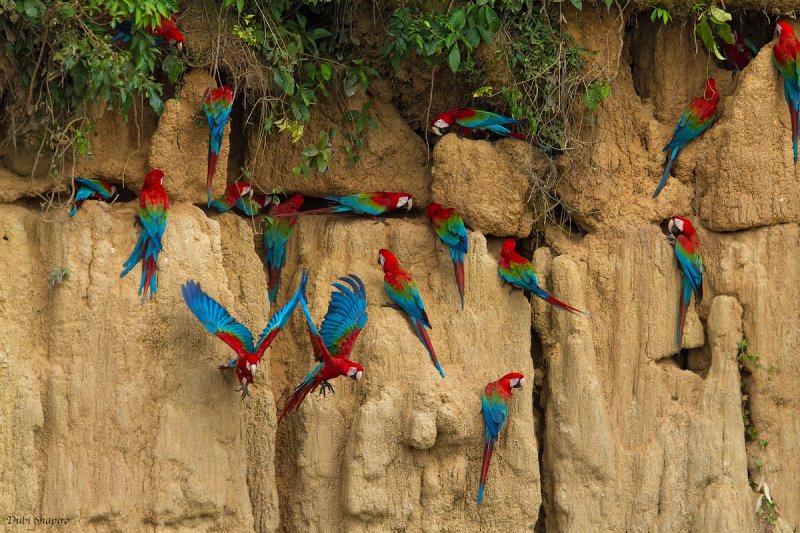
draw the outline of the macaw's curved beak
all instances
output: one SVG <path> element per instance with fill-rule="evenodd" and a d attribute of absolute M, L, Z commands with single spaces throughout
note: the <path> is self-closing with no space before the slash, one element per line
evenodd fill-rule
<path fill-rule="evenodd" d="M 176 46 L 177 46 L 177 49 L 180 53 L 182 50 L 182 46 L 183 46 L 182 42 L 178 42 Z"/>
<path fill-rule="evenodd" d="M 406 211 L 410 211 L 412 209 L 413 201 L 412 203 L 412 198 L 409 198 L 405 208 Z"/>

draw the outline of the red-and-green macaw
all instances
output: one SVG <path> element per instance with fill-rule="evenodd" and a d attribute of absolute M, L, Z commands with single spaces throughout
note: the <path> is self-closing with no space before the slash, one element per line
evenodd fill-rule
<path fill-rule="evenodd" d="M 509 373 L 496 382 L 489 383 L 485 388 L 482 400 L 482 411 L 485 423 L 485 439 L 477 505 L 481 505 L 490 462 L 495 444 L 498 440 L 500 432 L 508 416 L 511 403 L 513 388 L 522 388 L 524 384 L 524 376 L 520 373 Z"/>
<path fill-rule="evenodd" d="M 366 215 L 377 220 L 377 217 L 396 209 L 403 208 L 408 212 L 412 207 L 412 199 L 410 195 L 402 192 L 373 192 L 371 193 L 360 193 L 343 197 L 329 196 L 325 198 L 338 204 L 334 206 L 296 213 L 299 215 L 306 215 L 351 212 Z"/>
<path fill-rule="evenodd" d="M 735 71 L 739 71 L 746 67 L 749 63 L 757 54 L 758 50 L 752 42 L 745 38 L 735 30 L 731 30 L 734 42 L 730 44 L 723 40 L 722 45 L 727 61 L 734 66 Z"/>
<path fill-rule="evenodd" d="M 340 277 L 339 280 L 346 282 L 350 287 L 337 283 L 332 284 L 338 290 L 332 292 L 328 310 L 318 331 L 309 313 L 305 299 L 300 302 L 307 321 L 309 334 L 314 351 L 314 356 L 318 364 L 295 389 L 287 401 L 279 417 L 278 422 L 301 403 L 308 394 L 321 385 L 320 394 L 324 395 L 326 390 L 335 391 L 329 381 L 340 376 L 346 376 L 358 382 L 363 374 L 362 366 L 352 362 L 348 359 L 357 338 L 367 321 L 367 307 L 365 286 L 357 275 L 351 274 L 346 277 Z"/>
<path fill-rule="evenodd" d="M 667 160 L 664 172 L 660 182 L 652 196 L 654 199 L 666 183 L 671 167 L 684 147 L 686 143 L 698 136 L 712 125 L 715 117 L 715 111 L 720 97 L 713 79 L 708 79 L 705 85 L 704 96 L 693 100 L 683 113 L 673 133 L 673 137 L 663 151 L 671 151 Z"/>
<path fill-rule="evenodd" d="M 383 306 L 405 311 L 410 317 L 416 333 L 419 339 L 425 347 L 433 363 L 439 372 L 442 378 L 445 378 L 426 329 L 432 327 L 429 321 L 416 284 L 408 272 L 403 269 L 394 255 L 387 249 L 379 249 L 378 263 L 383 267 L 386 292 L 394 302 Z"/>
<path fill-rule="evenodd" d="M 124 264 L 124 269 L 120 276 L 124 276 L 142 259 L 142 276 L 139 291 L 143 303 L 148 291 L 151 301 L 157 290 L 157 262 L 159 253 L 162 249 L 162 238 L 166 227 L 169 209 L 169 201 L 167 193 L 162 184 L 164 172 L 156 168 L 147 175 L 140 195 L 138 215 L 143 228 L 134 250 Z"/>
<path fill-rule="evenodd" d="M 74 178 L 68 177 L 64 179 L 74 180 L 75 193 L 72 207 L 68 216 L 72 217 L 80 207 L 85 200 L 91 199 L 98 200 L 102 199 L 106 200 L 111 198 L 116 192 L 116 187 L 103 180 L 95 179 Z"/>
<path fill-rule="evenodd" d="M 457 284 L 461 300 L 462 310 L 464 306 L 464 256 L 468 250 L 468 238 L 463 220 L 455 209 L 444 209 L 440 204 L 432 204 L 427 207 L 428 217 L 437 235 L 449 248 L 453 262 Z"/>
<path fill-rule="evenodd" d="M 229 86 L 223 86 L 206 93 L 204 100 L 204 111 L 210 131 L 209 142 L 208 160 L 207 183 L 208 205 L 211 205 L 210 192 L 219 152 L 222 142 L 224 128 L 228 121 L 232 107 L 233 100 L 232 91 Z"/>
<path fill-rule="evenodd" d="M 226 186 L 225 193 L 211 203 L 211 206 L 221 212 L 225 212 L 235 207 L 242 196 L 249 195 L 252 191 L 252 187 L 250 183 L 244 182 L 237 182 Z"/>
<path fill-rule="evenodd" d="M 156 37 L 155 44 L 157 47 L 164 41 L 176 46 L 179 51 L 182 50 L 183 36 L 177 28 L 175 15 L 174 13 L 168 18 L 162 15 L 159 25 L 146 28 L 147 32 Z M 126 19 L 115 26 L 114 29 L 120 32 L 111 41 L 119 41 L 126 44 L 131 38 L 134 30 L 133 19 Z"/>
<path fill-rule="evenodd" d="M 679 305 L 679 324 L 677 342 L 680 350 L 686 316 L 692 293 L 694 291 L 697 303 L 701 302 L 703 293 L 702 278 L 702 259 L 700 253 L 698 236 L 690 221 L 686 218 L 675 216 L 670 219 L 668 226 L 675 254 L 681 269 L 681 285 Z"/>
<path fill-rule="evenodd" d="M 580 313 L 590 316 L 592 316 L 552 297 L 538 285 L 538 279 L 531 263 L 525 258 L 519 255 L 515 250 L 515 240 L 510 238 L 505 240 L 501 252 L 501 259 L 499 263 L 499 272 L 504 281 L 520 289 L 526 290 L 558 308 L 576 314 Z"/>
<path fill-rule="evenodd" d="M 250 330 L 233 318 L 223 306 L 203 292 L 197 282 L 190 280 L 181 287 L 182 296 L 187 306 L 208 331 L 220 338 L 236 352 L 237 356 L 226 364 L 218 367 L 221 371 L 234 368 L 241 388 L 235 390 L 242 393 L 241 400 L 249 395 L 248 387 L 253 380 L 263 355 L 280 330 L 283 328 L 301 300 L 305 297 L 305 289 L 307 281 L 307 274 L 304 269 L 300 284 L 292 299 L 281 309 L 272 316 L 255 345 Z"/>
<path fill-rule="evenodd" d="M 486 130 L 505 137 L 511 137 L 519 139 L 541 148 L 545 147 L 526 137 L 509 130 L 505 125 L 519 121 L 511 117 L 507 117 L 487 111 L 476 110 L 469 108 L 457 108 L 438 115 L 431 124 L 432 130 L 435 134 L 441 136 L 447 133 L 448 129 L 454 125 L 460 127 L 462 134 L 468 135 L 474 130 Z"/>
<path fill-rule="evenodd" d="M 773 60 L 783 77 L 785 99 L 789 108 L 795 164 L 798 159 L 798 113 L 800 113 L 800 79 L 798 57 L 800 50 L 800 43 L 796 37 L 791 26 L 787 22 L 779 21 L 776 30 L 779 36 L 779 42 L 773 46 Z"/>
<path fill-rule="evenodd" d="M 285 263 L 285 246 L 293 231 L 296 220 L 296 214 L 304 202 L 304 198 L 298 194 L 279 204 L 272 204 L 264 221 L 264 244 L 266 252 L 264 260 L 268 270 L 269 299 L 271 304 L 275 301 L 279 286 L 281 271 Z"/>

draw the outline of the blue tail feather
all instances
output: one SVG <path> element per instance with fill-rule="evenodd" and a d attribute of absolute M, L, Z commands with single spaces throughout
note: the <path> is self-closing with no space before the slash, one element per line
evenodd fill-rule
<path fill-rule="evenodd" d="M 671 153 L 668 159 L 663 175 L 659 184 L 652 196 L 653 199 L 658 195 L 660 191 L 665 185 L 669 176 L 672 164 L 674 163 L 683 147 L 683 144 L 674 148 Z"/>

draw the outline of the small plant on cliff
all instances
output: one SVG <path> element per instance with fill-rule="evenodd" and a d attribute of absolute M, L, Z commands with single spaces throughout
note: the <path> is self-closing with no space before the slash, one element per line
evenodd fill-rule
<path fill-rule="evenodd" d="M 48 282 L 48 286 L 51 290 L 56 284 L 61 284 L 65 280 L 69 278 L 70 274 L 69 270 L 66 268 L 62 268 L 54 267 L 51 271 L 46 277 Z"/>

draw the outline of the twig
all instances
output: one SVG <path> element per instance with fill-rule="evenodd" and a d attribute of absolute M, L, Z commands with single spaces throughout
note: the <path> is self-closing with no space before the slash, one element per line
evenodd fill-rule
<path fill-rule="evenodd" d="M 434 78 L 436 65 L 431 70 L 431 80 L 428 106 L 426 114 L 426 120 L 424 125 L 426 150 L 427 150 L 426 159 L 426 166 L 429 162 L 431 153 L 430 146 L 428 141 L 429 131 L 428 125 L 430 124 L 430 113 L 432 105 L 432 101 L 434 85 Z"/>
<path fill-rule="evenodd" d="M 53 5 L 48 10 L 45 16 L 45 29 L 36 66 L 31 77 L 28 94 L 26 102 L 26 110 L 30 114 L 30 109 L 34 86 L 34 81 L 42 62 L 44 52 L 48 37 L 50 25 L 49 23 L 55 6 Z"/>

